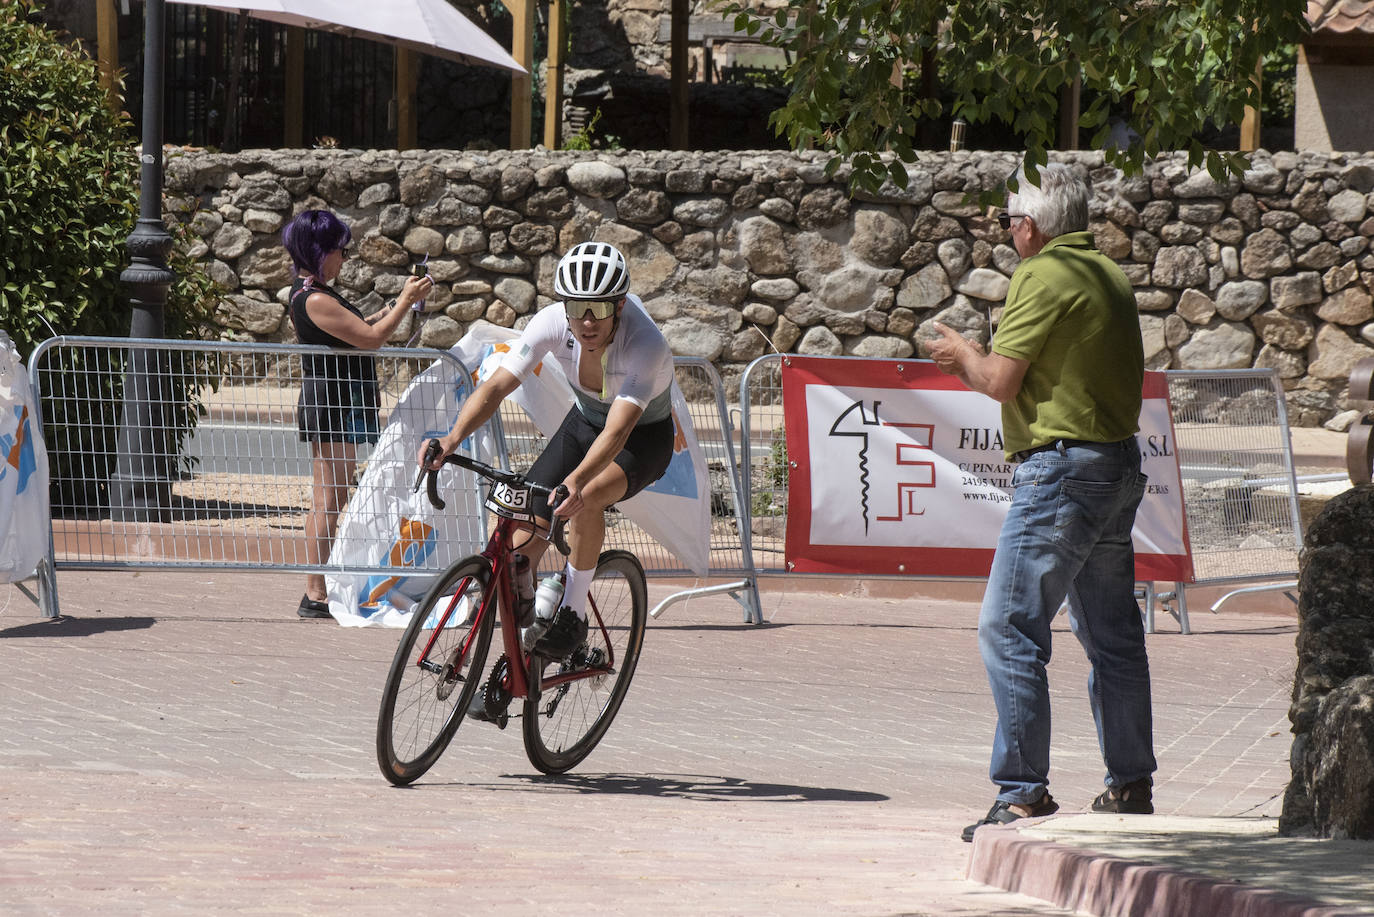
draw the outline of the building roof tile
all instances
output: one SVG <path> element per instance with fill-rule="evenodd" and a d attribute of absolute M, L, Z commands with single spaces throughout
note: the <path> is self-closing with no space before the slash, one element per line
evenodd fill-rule
<path fill-rule="evenodd" d="M 1306 11 L 1306 17 L 1312 28 L 1313 34 L 1324 33 L 1329 35 L 1374 36 L 1374 0 L 1309 0 Z"/>

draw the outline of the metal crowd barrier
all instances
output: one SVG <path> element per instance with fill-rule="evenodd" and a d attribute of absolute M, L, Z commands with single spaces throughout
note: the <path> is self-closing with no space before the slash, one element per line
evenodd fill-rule
<path fill-rule="evenodd" d="M 218 569 L 384 574 L 439 571 L 484 539 L 487 522 L 476 513 L 461 542 L 445 543 L 418 564 L 351 566 L 311 563 L 305 553 L 304 519 L 311 502 L 310 447 L 298 439 L 295 416 L 303 356 L 332 352 L 319 348 L 285 345 L 58 337 L 39 345 L 29 364 L 50 459 L 54 498 L 50 557 L 40 569 L 38 599 L 45 615 L 58 615 L 54 569 Z M 1302 532 L 1282 387 L 1274 371 L 1168 371 L 1188 535 L 1198 584 L 1233 584 L 1283 580 L 1279 585 L 1239 588 L 1227 594 L 1295 586 Z M 655 617 L 674 601 L 709 593 L 730 593 L 743 607 L 746 621 L 761 622 L 758 575 L 794 575 L 784 563 L 788 468 L 780 372 L 783 356 L 772 354 L 750 364 L 740 381 L 740 429 L 736 434 L 715 367 L 700 358 L 677 358 L 677 372 L 707 464 L 711 485 L 711 576 L 728 580 L 675 592 L 652 610 Z M 466 367 L 446 351 L 390 347 L 371 354 L 378 381 L 381 428 L 409 387 L 421 408 L 439 411 L 441 398 L 462 398 L 471 381 Z M 692 574 L 633 522 L 613 509 L 608 517 L 607 546 L 633 550 L 653 577 L 692 578 Z M 519 408 L 507 403 L 491 424 L 501 461 L 521 469 L 537 456 L 542 438 Z M 1142 584 L 1148 628 L 1153 631 L 1156 603 L 1189 629 L 1183 583 L 1161 592 Z M 437 364 L 446 367 L 448 384 L 431 384 L 420 375 Z M 360 473 L 374 457 L 372 445 L 357 446 Z M 457 495 L 477 507 L 480 493 Z M 126 423 L 127 410 L 142 426 Z M 408 472 L 414 457 L 400 457 Z"/>
<path fill-rule="evenodd" d="M 59 615 L 54 569 L 190 569 L 404 575 L 439 571 L 485 541 L 488 521 L 472 511 L 470 524 L 418 561 L 413 556 L 365 566 L 311 562 L 306 554 L 305 519 L 311 502 L 312 470 L 309 444 L 299 440 L 296 418 L 302 358 L 357 356 L 357 352 L 293 345 L 58 337 L 40 344 L 28 363 L 49 456 L 53 496 L 50 556 L 40 568 L 38 604 L 47 617 Z M 696 594 L 730 591 L 745 608 L 746 620 L 760 621 L 757 587 L 733 527 L 740 503 L 729 421 L 720 380 L 708 361 L 679 358 L 678 375 L 712 474 L 712 573 L 743 578 L 674 594 L 653 611 Z M 417 411 L 448 414 L 446 398 L 463 398 L 472 386 L 467 368 L 446 350 L 386 348 L 369 353 L 378 382 L 379 429 L 383 430 L 403 395 Z M 537 453 L 538 436 L 520 409 L 508 404 L 491 426 L 502 458 L 523 469 Z M 613 515 L 608 545 L 634 549 L 652 576 L 691 576 L 636 526 Z M 373 445 L 357 445 L 358 479 L 375 457 Z M 475 483 L 473 493 L 455 494 L 461 505 L 481 506 Z M 403 477 L 413 474 L 414 452 L 399 457 Z M 372 514 L 372 500 L 350 510 Z M 441 366 L 443 382 L 425 372 Z"/>
<path fill-rule="evenodd" d="M 52 475 L 52 562 L 56 569 L 205 569 L 355 573 L 414 572 L 417 566 L 322 566 L 307 559 L 304 521 L 311 502 L 312 476 L 310 446 L 299 439 L 296 420 L 302 357 L 350 353 L 306 346 L 58 336 L 38 346 L 28 366 L 37 396 Z M 380 430 L 409 386 L 431 365 L 448 363 L 448 378 L 470 388 L 467 370 L 445 351 L 385 347 L 368 355 L 376 370 Z M 456 396 L 449 386 L 420 384 L 411 403 L 436 408 L 440 398 Z M 417 568 L 441 571 L 453 558 L 441 546 Z M 358 479 L 373 459 L 374 445 L 357 444 Z M 126 397 L 140 376 L 149 396 L 135 404 Z"/>
<path fill-rule="evenodd" d="M 1184 512 L 1198 585 L 1287 580 L 1295 581 L 1235 590 L 1222 598 L 1259 589 L 1286 589 L 1296 585 L 1297 559 L 1302 540 L 1297 490 L 1282 387 L 1273 370 L 1230 370 L 1222 371 L 1167 371 L 1184 496 Z M 785 356 L 774 354 L 758 358 L 746 368 L 740 382 L 741 478 L 745 503 L 750 507 L 749 547 L 757 575 L 797 575 L 785 563 L 788 466 L 780 370 Z M 1136 591 L 1143 599 L 1147 630 L 1153 633 L 1156 604 L 1176 618 L 1183 633 L 1189 632 L 1184 584 L 1175 582 L 1172 591 L 1158 591 L 1148 582 Z"/>
<path fill-rule="evenodd" d="M 1302 544 L 1300 505 L 1283 388 L 1274 370 L 1172 371 L 1167 372 L 1190 551 L 1194 567 L 1194 585 L 1222 585 L 1282 580 L 1268 585 L 1235 588 L 1212 605 L 1213 612 L 1233 596 L 1258 591 L 1293 589 L 1297 585 L 1298 559 Z M 1155 594 L 1162 608 L 1176 617 L 1184 634 L 1189 631 L 1186 597 L 1182 583 L 1175 583 L 1173 591 Z"/>

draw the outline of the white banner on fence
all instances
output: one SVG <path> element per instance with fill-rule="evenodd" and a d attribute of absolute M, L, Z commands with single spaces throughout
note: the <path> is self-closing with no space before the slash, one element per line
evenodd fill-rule
<path fill-rule="evenodd" d="M 677 558 L 683 567 L 702 577 L 709 575 L 710 487 L 707 466 L 693 427 L 690 411 L 675 380 L 670 393 L 675 430 L 674 454 L 663 477 L 616 507 Z M 536 373 L 527 378 L 511 397 L 527 414 L 546 438 L 556 432 L 574 401 L 573 390 L 556 360 L 546 356 Z M 511 330 L 484 324 L 468 334 L 482 334 L 501 353 L 517 335 Z M 482 378 L 499 364 L 499 352 L 482 364 Z M 465 346 L 461 341 L 455 350 Z"/>
<path fill-rule="evenodd" d="M 29 378 L 16 348 L 6 332 L 0 331 L 0 453 L 5 457 L 0 466 L 0 582 L 16 582 L 33 576 L 38 564 L 47 553 L 51 530 L 48 455 L 34 412 L 36 402 Z"/>
<path fill-rule="evenodd" d="M 427 592 L 437 571 L 481 549 L 486 537 L 472 473 L 449 465 L 439 472 L 439 488 L 448 505 L 441 511 L 430 505 L 424 488 L 414 493 L 419 443 L 450 428 L 471 385 L 450 361 L 437 361 L 412 381 L 393 409 L 365 471 L 340 520 L 328 562 L 332 567 L 427 567 L 409 576 L 392 573 L 344 573 L 325 576 L 331 615 L 344 626 L 404 626 L 413 607 Z"/>
<path fill-rule="evenodd" d="M 440 491 L 450 503 L 442 512 L 429 505 L 424 489 L 412 494 L 419 443 L 450 430 L 470 386 L 456 378 L 451 363 L 436 363 L 409 386 L 394 410 L 355 493 L 343 515 L 329 561 L 331 565 L 414 566 L 429 561 L 427 571 L 404 576 L 392 574 L 327 575 L 331 614 L 343 625 L 403 626 L 443 566 L 483 548 L 482 511 L 474 490 L 471 473 L 448 466 L 441 472 Z M 684 567 L 703 577 L 708 574 L 710 518 L 709 475 L 684 398 L 674 382 L 672 398 L 676 432 L 674 455 L 665 476 L 617 508 L 677 556 Z M 556 360 L 548 358 L 511 396 L 545 437 L 555 433 L 574 401 L 572 390 Z M 476 367 L 474 383 L 485 379 L 499 364 L 516 332 L 480 321 L 450 351 L 468 367 Z M 471 447 L 478 458 L 491 462 L 496 452 L 485 431 Z"/>
<path fill-rule="evenodd" d="M 790 474 L 786 558 L 791 570 L 813 572 L 931 576 L 986 576 L 1011 494 L 1014 465 L 1005 460 L 1000 431 L 1000 406 L 923 361 L 855 360 L 789 357 L 782 370 Z M 1149 486 L 1134 528 L 1138 579 L 1189 582 L 1193 577 L 1183 520 L 1182 498 L 1164 375 L 1150 372 L 1147 376 L 1139 437 Z"/>

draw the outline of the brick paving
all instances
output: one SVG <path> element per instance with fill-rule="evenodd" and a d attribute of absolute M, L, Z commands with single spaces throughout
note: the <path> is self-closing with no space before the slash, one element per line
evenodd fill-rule
<path fill-rule="evenodd" d="M 957 836 L 993 799 L 986 772 L 993 713 L 976 647 L 976 589 L 858 586 L 853 594 L 799 591 L 795 582 L 763 581 L 766 625 L 747 627 L 729 597 L 705 597 L 672 606 L 650 629 L 631 694 L 606 739 L 582 766 L 562 778 L 540 777 L 526 761 L 518 730 L 467 722 L 432 772 L 412 789 L 392 789 L 379 774 L 373 752 L 376 706 L 398 632 L 297 620 L 299 577 L 269 574 L 67 571 L 58 575 L 64 622 L 49 623 L 11 586 L 0 591 L 0 730 L 0 911 L 11 914 L 322 913 L 555 914 L 589 907 L 606 914 L 871 915 L 1068 914 L 1040 900 L 966 881 L 970 850 Z M 1161 632 L 1148 638 L 1155 683 L 1159 812 L 1166 815 L 1275 818 L 1288 777 L 1288 723 L 1296 617 L 1280 612 L 1194 614 L 1194 635 Z M 1087 665 L 1061 616 L 1051 671 L 1055 715 L 1053 791 L 1066 812 L 1082 812 L 1101 787 L 1101 765 L 1086 698 Z M 671 590 L 654 583 L 651 606 Z"/>

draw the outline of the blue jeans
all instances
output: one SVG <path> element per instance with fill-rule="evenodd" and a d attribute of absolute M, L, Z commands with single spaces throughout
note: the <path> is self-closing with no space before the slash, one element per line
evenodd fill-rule
<path fill-rule="evenodd" d="M 1035 804 L 1047 789 L 1050 758 L 1051 714 L 1046 668 L 1051 656 L 1051 621 L 1064 599 L 1068 599 L 1071 628 L 1090 660 L 1089 696 L 1109 786 L 1118 786 L 1153 775 L 1151 691 L 1141 612 L 1134 598 L 1134 559 L 1131 531 L 1145 485 L 1138 444 L 1133 436 L 1122 443 L 1073 445 L 1032 455 L 1015 469 L 1013 502 L 1001 530 L 980 614 L 979 642 L 998 716 L 990 767 L 990 779 L 999 787 L 998 800 L 1014 804 Z"/>

